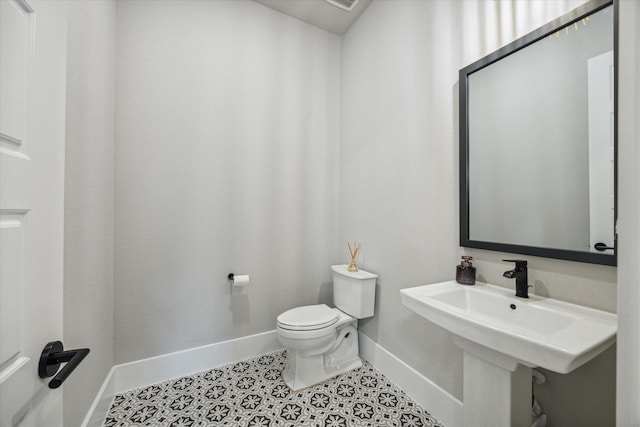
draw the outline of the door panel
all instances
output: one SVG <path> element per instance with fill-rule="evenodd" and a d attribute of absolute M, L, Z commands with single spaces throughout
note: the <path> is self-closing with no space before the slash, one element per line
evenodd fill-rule
<path fill-rule="evenodd" d="M 22 296 L 24 288 L 23 257 L 24 240 L 25 236 L 23 215 L 8 213 L 0 213 L 0 354 L 0 366 L 4 367 L 15 363 L 15 359 L 19 357 L 22 346 L 23 318 L 23 304 L 15 303 L 23 300 Z"/>
<path fill-rule="evenodd" d="M 62 391 L 49 389 L 46 381 L 38 377 L 37 366 L 41 351 L 47 342 L 62 339 L 62 283 L 65 109 L 67 4 L 63 1 L 31 0 L 0 0 L 0 302 L 0 426 L 62 426 Z"/>
<path fill-rule="evenodd" d="M 0 6 L 0 27 L 3 35 L 0 41 L 0 50 L 2 54 L 2 61 L 0 65 L 0 138 L 3 142 L 19 147 L 23 142 L 26 120 L 26 80 L 30 47 L 33 12 L 26 4 L 13 1 L 3 1 Z"/>

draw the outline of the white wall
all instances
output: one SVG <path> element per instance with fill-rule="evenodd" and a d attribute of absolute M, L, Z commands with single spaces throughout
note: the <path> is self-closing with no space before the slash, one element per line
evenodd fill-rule
<path fill-rule="evenodd" d="M 130 1 L 118 3 L 117 26 L 115 197 L 115 362 L 120 363 L 274 329 L 277 314 L 295 306 L 330 300 L 330 268 L 337 252 L 338 214 L 339 38 L 250 1 Z M 231 295 L 227 273 L 251 274 L 252 286 Z"/>
<path fill-rule="evenodd" d="M 91 353 L 64 384 L 64 408 L 65 426 L 79 426 L 96 393 L 113 364 L 113 161 L 114 137 L 115 22 L 116 4 L 114 0 L 100 0 L 87 2 L 69 2 L 67 65 L 66 142 L 64 281 L 64 348 L 90 347 Z"/>
<path fill-rule="evenodd" d="M 458 70 L 503 45 L 583 3 L 583 1 L 495 2 L 403 1 L 375 1 L 343 38 L 341 58 L 341 86 L 340 241 L 363 241 L 362 268 L 379 274 L 376 317 L 359 323 L 363 332 L 456 397 L 462 399 L 462 355 L 446 332 L 413 314 L 400 303 L 399 290 L 406 287 L 452 279 L 462 251 L 475 257 L 480 277 L 503 286 L 514 286 L 501 275 L 510 266 L 500 261 L 506 255 L 487 251 L 458 249 L 458 149 L 457 120 Z M 549 426 L 576 425 L 612 425 L 615 409 L 615 350 L 610 350 L 574 376 L 550 376 L 550 383 L 537 392 L 550 421 Z M 536 293 L 611 311 L 616 309 L 616 268 L 528 257 L 530 261 L 530 281 L 534 283 Z M 573 397 L 571 401 L 557 398 L 564 395 Z"/>
<path fill-rule="evenodd" d="M 619 130 L 619 152 L 618 156 L 619 178 L 618 200 L 619 214 L 618 224 L 619 230 L 618 306 L 619 317 L 617 372 L 617 425 L 621 427 L 640 426 L 640 363 L 640 300 L 640 202 L 640 173 L 638 169 L 640 162 L 640 83 L 638 77 L 640 73 L 640 56 L 638 50 L 640 43 L 640 31 L 638 27 L 640 20 L 640 4 L 634 0 L 624 0 L 620 2 L 619 40 L 619 112 L 618 116 Z"/>

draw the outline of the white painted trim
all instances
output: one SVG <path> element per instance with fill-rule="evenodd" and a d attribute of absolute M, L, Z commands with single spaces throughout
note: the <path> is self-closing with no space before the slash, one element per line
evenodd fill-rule
<path fill-rule="evenodd" d="M 359 331 L 359 340 L 360 354 L 377 369 L 399 387 L 440 422 L 448 427 L 458 427 L 464 424 L 463 403 L 375 342 Z"/>
<path fill-rule="evenodd" d="M 277 339 L 277 334 L 274 330 L 258 334 L 167 354 L 114 366 L 110 371 L 83 422 L 82 427 L 97 427 L 101 426 L 115 394 L 128 390 L 186 375 L 273 351 L 282 348 Z"/>
<path fill-rule="evenodd" d="M 0 371 L 0 384 L 4 383 L 10 377 L 31 360 L 27 357 L 20 357 L 15 360 L 10 364 L 4 370 Z M 0 228 L 2 228 L 1 224 Z"/>
<path fill-rule="evenodd" d="M 114 372 L 117 366 L 113 366 L 106 377 L 104 382 L 85 417 L 81 426 L 82 427 L 101 427 L 114 397 L 116 393 L 115 389 Z"/>
<path fill-rule="evenodd" d="M 17 158 L 22 160 L 31 161 L 31 158 L 23 153 L 10 149 L 6 147 L 0 147 L 0 153 L 3 154 Z"/>
<path fill-rule="evenodd" d="M 28 14 L 32 14 L 35 13 L 35 10 L 30 6 L 26 0 L 14 0 L 23 11 Z"/>
<path fill-rule="evenodd" d="M 0 209 L 0 215 L 21 215 L 23 216 L 30 212 L 30 209 Z"/>
<path fill-rule="evenodd" d="M 342 3 L 341 4 L 339 0 L 324 0 L 328 3 L 329 3 L 334 6 L 344 10 L 348 12 L 350 12 L 355 8 L 359 1 L 359 0 L 352 1 L 354 2 L 349 5 L 346 5 Z"/>
<path fill-rule="evenodd" d="M 4 140 L 7 142 L 19 147 L 20 146 L 22 145 L 22 141 L 20 139 L 12 137 L 12 136 L 0 132 L 0 140 Z"/>

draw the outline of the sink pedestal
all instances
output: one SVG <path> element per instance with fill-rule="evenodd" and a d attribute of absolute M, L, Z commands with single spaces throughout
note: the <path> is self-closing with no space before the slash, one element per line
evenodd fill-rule
<path fill-rule="evenodd" d="M 464 350 L 463 400 L 464 422 L 464 427 L 482 427 L 486 426 L 499 427 L 530 427 L 532 422 L 532 368 L 523 365 L 515 359 L 455 335 L 454 342 Z"/>

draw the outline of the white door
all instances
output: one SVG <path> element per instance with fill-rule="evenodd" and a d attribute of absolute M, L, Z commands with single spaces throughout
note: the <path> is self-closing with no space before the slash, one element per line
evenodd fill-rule
<path fill-rule="evenodd" d="M 589 182 L 590 224 L 590 247 L 592 252 L 597 252 L 595 248 L 596 243 L 603 243 L 608 247 L 613 248 L 614 244 L 614 97 L 614 77 L 613 50 L 589 59 L 588 60 L 588 97 L 589 151 Z M 614 249 L 608 249 L 604 253 L 612 254 Z"/>
<path fill-rule="evenodd" d="M 37 372 L 39 358 L 43 348 L 49 341 L 62 340 L 63 264 L 63 213 L 67 4 L 63 1 L 35 0 L 0 0 L 0 426 L 62 426 L 62 389 L 48 389 L 48 380 L 40 379 Z"/>

